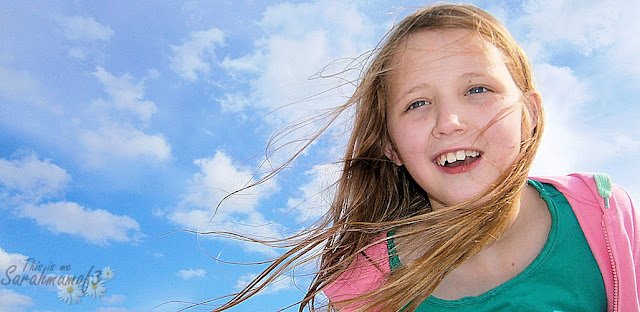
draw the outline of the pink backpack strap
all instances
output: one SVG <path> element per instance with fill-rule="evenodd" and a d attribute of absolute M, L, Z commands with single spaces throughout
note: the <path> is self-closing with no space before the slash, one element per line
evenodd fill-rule
<path fill-rule="evenodd" d="M 325 288 L 324 292 L 331 302 L 337 302 L 342 300 L 353 299 L 375 290 L 383 285 L 386 278 L 390 272 L 389 260 L 386 240 L 382 241 L 386 236 L 386 234 L 375 238 L 372 241 L 381 241 L 361 252 L 338 279 Z M 356 303 L 340 308 L 340 312 L 347 312 L 352 311 L 363 305 L 362 303 Z"/>
<path fill-rule="evenodd" d="M 537 177 L 532 179 L 554 185 L 566 198 L 573 209 L 601 271 L 605 284 L 608 300 L 608 311 L 640 311 L 640 262 L 640 216 L 634 208 L 629 196 L 621 187 L 612 184 L 608 176 L 602 174 L 582 173 L 576 173 L 563 177 Z"/>

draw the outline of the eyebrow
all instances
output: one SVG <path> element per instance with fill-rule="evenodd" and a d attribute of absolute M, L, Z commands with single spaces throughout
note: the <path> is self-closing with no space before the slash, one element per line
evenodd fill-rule
<path fill-rule="evenodd" d="M 430 88 L 431 86 L 430 84 L 426 83 L 422 82 L 424 83 L 420 83 L 412 87 L 408 90 L 405 92 L 401 94 L 400 98 L 404 98 L 407 95 L 419 89 Z"/>
<path fill-rule="evenodd" d="M 484 78 L 495 79 L 492 75 L 484 73 L 474 72 L 468 72 L 463 74 L 462 74 L 459 79 L 466 80 L 466 79 L 479 78 Z M 427 83 L 423 82 L 412 87 L 405 92 L 402 93 L 399 98 L 401 99 L 419 89 L 424 89 L 431 88 L 431 85 Z"/>
<path fill-rule="evenodd" d="M 469 72 L 459 76 L 464 79 L 473 78 L 493 78 L 491 77 L 493 76 L 482 73 L 473 72 Z"/>

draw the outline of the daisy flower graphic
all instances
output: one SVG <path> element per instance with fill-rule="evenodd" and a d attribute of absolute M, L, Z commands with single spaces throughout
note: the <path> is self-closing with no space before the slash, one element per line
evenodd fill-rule
<path fill-rule="evenodd" d="M 58 293 L 60 300 L 70 305 L 72 303 L 78 303 L 83 295 L 83 294 L 79 286 L 72 283 L 68 285 L 58 285 L 59 292 Z"/>
<path fill-rule="evenodd" d="M 102 298 L 104 293 L 106 292 L 106 287 L 104 286 L 104 282 L 101 278 L 97 276 L 94 276 L 89 278 L 87 288 L 85 292 L 86 295 L 94 299 L 97 298 Z"/>
<path fill-rule="evenodd" d="M 111 280 L 115 277 L 115 273 L 111 267 L 110 266 L 106 266 L 108 267 L 103 268 L 102 273 L 102 278 L 104 278 L 106 280 Z"/>

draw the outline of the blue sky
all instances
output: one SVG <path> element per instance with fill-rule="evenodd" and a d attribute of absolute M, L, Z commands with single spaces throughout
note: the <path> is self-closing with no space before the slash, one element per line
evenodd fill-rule
<path fill-rule="evenodd" d="M 69 306 L 59 300 L 57 287 L 0 284 L 0 311 L 174 311 L 193 303 L 229 294 L 258 272 L 260 267 L 227 265 L 213 260 L 207 255 L 236 263 L 265 260 L 282 251 L 241 242 L 180 232 L 175 229 L 227 230 L 269 238 L 282 238 L 309 224 L 324 211 L 326 196 L 316 196 L 335 177 L 336 167 L 331 162 L 339 157 L 349 122 L 343 119 L 277 178 L 225 201 L 212 220 L 212 212 L 223 196 L 263 177 L 271 166 L 281 164 L 297 145 L 286 145 L 265 157 L 264 149 L 270 137 L 287 126 L 342 103 L 354 89 L 343 81 L 357 77 L 354 59 L 374 47 L 392 23 L 429 1 L 292 1 L 207 1 L 0 1 L 0 212 L 0 279 L 6 279 L 6 268 L 16 265 L 21 275 L 25 259 L 58 269 L 69 265 L 66 274 L 81 275 L 110 266 L 116 273 L 102 299 L 85 298 Z M 548 128 L 532 174 L 555 175 L 578 171 L 607 172 L 635 198 L 640 198 L 640 182 L 632 175 L 640 172 L 640 96 L 640 37 L 628 34 L 639 25 L 640 9 L 634 1 L 473 1 L 503 21 L 531 57 L 547 112 Z M 272 311 L 301 299 L 302 294 L 290 278 L 281 279 L 256 298 L 232 311 Z M 287 142 L 311 133 L 320 122 L 316 119 L 305 126 L 292 128 L 279 142 Z M 304 286 L 305 277 L 295 280 Z"/>

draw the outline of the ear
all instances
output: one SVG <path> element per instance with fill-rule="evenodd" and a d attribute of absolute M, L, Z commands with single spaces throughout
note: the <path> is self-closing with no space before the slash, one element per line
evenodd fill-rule
<path fill-rule="evenodd" d="M 538 122 L 538 117 L 543 113 L 542 104 L 542 100 L 540 95 L 536 90 L 532 90 L 525 93 L 525 104 L 527 108 L 527 113 L 529 114 L 530 126 L 530 133 L 533 133 L 533 131 L 536 127 Z"/>
<path fill-rule="evenodd" d="M 398 155 L 392 143 L 388 142 L 384 144 L 384 148 L 385 156 L 398 166 L 402 166 L 403 165 L 402 161 Z"/>

